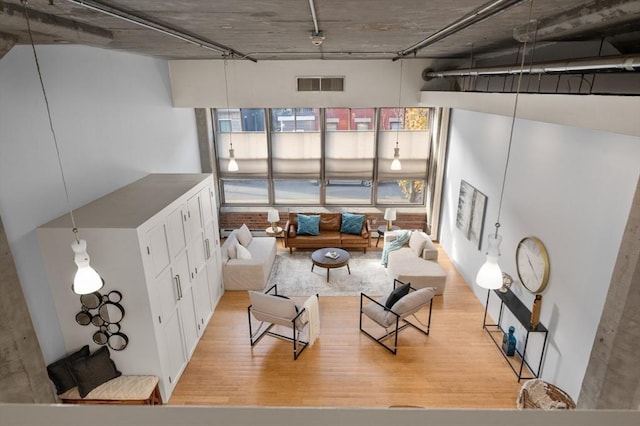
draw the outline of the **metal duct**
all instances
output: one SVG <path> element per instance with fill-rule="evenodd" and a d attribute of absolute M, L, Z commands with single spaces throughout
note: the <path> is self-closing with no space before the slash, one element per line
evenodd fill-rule
<path fill-rule="evenodd" d="M 567 73 L 591 73 L 599 71 L 634 71 L 640 67 L 640 55 L 626 55 L 624 56 L 587 58 L 566 61 L 558 61 L 534 64 L 521 71 L 526 74 Z M 423 80 L 428 81 L 434 78 L 463 77 L 468 76 L 495 75 L 505 75 L 518 74 L 521 70 L 520 66 L 512 66 L 486 67 L 480 68 L 438 71 L 434 71 L 430 69 L 425 69 L 422 74 Z"/>
<path fill-rule="evenodd" d="M 445 27 L 419 42 L 397 53 L 397 57 L 392 60 L 397 60 L 411 53 L 415 53 L 419 50 L 427 46 L 435 43 L 472 25 L 486 19 L 511 7 L 518 5 L 527 0 L 491 0 Z"/>

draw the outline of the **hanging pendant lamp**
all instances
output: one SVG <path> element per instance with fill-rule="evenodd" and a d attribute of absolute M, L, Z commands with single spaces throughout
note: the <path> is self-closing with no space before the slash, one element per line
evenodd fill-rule
<path fill-rule="evenodd" d="M 401 58 L 400 63 L 400 77 L 399 81 L 398 104 L 397 114 L 396 133 L 396 142 L 394 150 L 394 155 L 393 160 L 389 168 L 394 171 L 398 171 L 402 169 L 399 152 L 399 134 L 400 126 L 403 125 L 404 120 L 399 118 L 400 111 L 404 111 L 403 110 L 401 101 L 402 89 L 403 62 Z"/>
<path fill-rule="evenodd" d="M 524 42 L 520 70 L 517 83 L 508 144 L 507 155 L 503 175 L 499 204 L 497 218 L 495 225 L 495 234 L 488 234 L 488 250 L 486 254 L 486 260 L 479 270 L 476 276 L 476 284 L 482 288 L 491 289 L 498 289 L 502 287 L 503 283 L 503 278 L 502 271 L 499 265 L 500 249 L 500 245 L 502 238 L 499 233 L 501 208 L 502 204 L 509 162 L 515 124 L 519 96 L 524 67 L 526 53 L 527 39 Z M 531 16 L 533 5 L 533 1 L 531 1 L 527 26 L 531 23 Z"/>
<path fill-rule="evenodd" d="M 65 194 L 73 231 L 75 238 L 71 245 L 71 247 L 75 255 L 74 260 L 78 268 L 73 280 L 72 289 L 75 293 L 80 295 L 92 293 L 101 289 L 104 285 L 104 281 L 90 265 L 90 260 L 87 250 L 87 242 L 78 238 L 78 231 L 72 209 L 68 190 L 56 135 L 53 124 L 47 96 L 40 67 L 31 29 L 26 0 L 22 1 L 26 23 L 31 46 L 42 91 L 52 137 L 56 151 L 58 163 Z"/>
<path fill-rule="evenodd" d="M 238 164 L 235 158 L 235 153 L 233 147 L 232 139 L 233 133 L 233 123 L 231 117 L 231 112 L 229 108 L 229 95 L 228 90 L 227 67 L 227 60 L 225 57 L 224 62 L 225 91 L 226 99 L 227 112 L 231 125 L 229 132 L 229 160 L 227 168 L 228 172 L 235 172 L 239 170 Z"/>

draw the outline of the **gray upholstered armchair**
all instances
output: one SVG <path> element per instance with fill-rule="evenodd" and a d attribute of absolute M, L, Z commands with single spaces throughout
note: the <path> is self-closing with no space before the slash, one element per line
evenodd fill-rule
<path fill-rule="evenodd" d="M 428 336 L 432 311 L 432 300 L 436 290 L 432 287 L 421 288 L 417 290 L 402 282 L 394 279 L 394 290 L 388 295 L 374 299 L 361 292 L 360 309 L 360 331 L 384 347 L 395 355 L 397 351 L 398 341 L 398 333 L 409 326 Z M 363 315 L 385 330 L 385 334 L 379 337 L 372 335 L 363 325 Z M 428 314 L 424 323 L 418 318 L 417 313 L 428 304 L 429 305 Z M 384 341 L 394 336 L 393 345 L 387 344 Z M 408 317 L 413 317 L 415 322 L 408 321 Z"/>
<path fill-rule="evenodd" d="M 302 306 L 297 306 L 294 300 L 278 294 L 276 284 L 268 289 L 264 293 L 256 291 L 249 291 L 250 300 L 251 304 L 247 307 L 248 313 L 250 340 L 252 347 L 256 344 L 266 335 L 293 342 L 293 351 L 294 361 L 319 335 L 319 320 L 318 299 L 317 295 L 307 298 Z M 271 331 L 274 326 L 280 326 L 290 329 L 291 335 L 285 335 Z M 255 329 L 253 325 L 254 319 L 260 322 Z M 302 340 L 306 332 L 307 340 Z"/>

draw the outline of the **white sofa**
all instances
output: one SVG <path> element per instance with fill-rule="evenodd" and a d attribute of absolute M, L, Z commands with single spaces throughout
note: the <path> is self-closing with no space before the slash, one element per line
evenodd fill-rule
<path fill-rule="evenodd" d="M 416 230 L 412 232 L 407 243 L 398 249 L 388 252 L 387 265 L 387 271 L 388 275 L 405 283 L 410 283 L 413 288 L 435 287 L 437 296 L 443 294 L 446 283 L 446 273 L 442 267 L 437 263 L 438 253 L 437 249 L 427 234 L 421 231 Z M 385 245 L 396 239 L 396 234 L 392 232 L 390 233 L 385 233 Z"/>
<path fill-rule="evenodd" d="M 223 278 L 225 290 L 263 290 L 266 286 L 276 255 L 276 239 L 272 237 L 253 237 L 244 224 L 243 227 L 233 231 L 225 241 L 221 249 Z M 243 242 L 242 246 L 246 248 L 250 254 L 250 258 L 239 258 L 237 245 Z"/>

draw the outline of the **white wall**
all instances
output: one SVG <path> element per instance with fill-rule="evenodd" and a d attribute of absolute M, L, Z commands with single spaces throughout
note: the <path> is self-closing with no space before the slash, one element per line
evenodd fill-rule
<path fill-rule="evenodd" d="M 200 166 L 194 113 L 192 109 L 172 108 L 167 61 L 93 48 L 74 46 L 36 46 L 56 132 L 72 207 L 77 207 L 152 172 L 179 173 L 200 172 Z M 0 212 L 26 298 L 45 359 L 47 363 L 64 354 L 65 350 L 35 232 L 38 226 L 68 212 L 53 140 L 50 131 L 31 47 L 17 46 L 0 60 Z M 69 261 L 74 260 L 69 247 Z M 74 235 L 69 235 L 70 244 Z"/>
<path fill-rule="evenodd" d="M 517 116 L 525 119 L 604 131 L 635 136 L 640 136 L 640 96 L 569 95 L 555 94 L 543 94 L 521 93 L 518 98 Z M 421 104 L 428 106 L 441 106 L 511 116 L 516 95 L 512 93 L 482 93 L 423 91 L 421 95 Z"/>
<path fill-rule="evenodd" d="M 640 174 L 640 138 L 533 121 L 518 119 L 515 128 L 500 220 L 502 240 L 500 264 L 503 270 L 517 279 L 515 264 L 515 247 L 522 237 L 531 235 L 540 237 L 549 252 L 551 268 L 549 284 L 543 294 L 541 322 L 549 328 L 549 340 L 541 377 L 558 385 L 577 399 L 590 354 L 633 196 Z M 475 283 L 475 274 L 484 261 L 486 249 L 486 235 L 494 232 L 512 117 L 455 109 L 452 114 L 442 220 L 441 243 L 468 283 Z M 468 241 L 454 225 L 460 179 L 465 180 L 487 195 L 488 200 L 481 251 Z M 527 306 L 532 307 L 533 298 L 518 282 L 512 289 Z M 480 303 L 485 304 L 487 291 L 470 284 Z M 498 299 L 493 297 L 489 312 L 497 319 Z M 540 352 L 533 341 L 531 356 L 535 359 Z M 525 333 L 518 328 L 517 335 L 521 344 Z M 505 323 L 507 327 L 517 322 L 508 317 Z"/>

